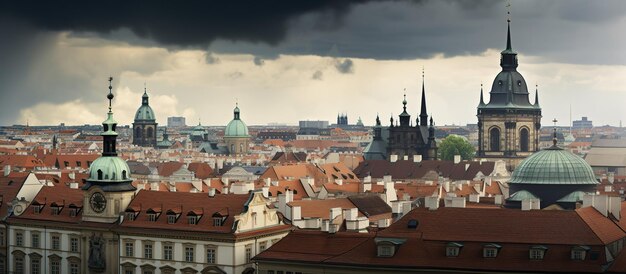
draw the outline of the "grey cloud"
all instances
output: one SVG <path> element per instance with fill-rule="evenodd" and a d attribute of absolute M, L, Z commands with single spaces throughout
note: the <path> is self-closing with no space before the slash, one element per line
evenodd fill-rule
<path fill-rule="evenodd" d="M 205 62 L 208 64 L 218 64 L 220 63 L 220 59 L 216 56 L 215 55 L 213 52 L 207 51 L 205 54 Z"/>
<path fill-rule="evenodd" d="M 339 60 L 335 60 L 335 67 L 340 73 L 345 74 L 349 74 L 354 72 L 354 64 L 352 60 L 350 59 L 344 59 L 343 61 Z"/>
<path fill-rule="evenodd" d="M 255 56 L 253 60 L 254 64 L 257 66 L 263 66 L 265 62 L 261 57 L 257 56 Z"/>

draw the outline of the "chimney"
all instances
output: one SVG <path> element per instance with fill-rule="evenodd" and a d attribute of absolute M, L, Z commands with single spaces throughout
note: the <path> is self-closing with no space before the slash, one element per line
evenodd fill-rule
<path fill-rule="evenodd" d="M 619 197 L 609 197 L 609 213 L 612 214 L 619 222 L 621 215 L 621 198 Z"/>
<path fill-rule="evenodd" d="M 212 187 L 208 188 L 208 196 L 210 197 L 214 197 L 216 193 L 216 189 Z"/>
<path fill-rule="evenodd" d="M 296 220 L 300 220 L 301 218 L 301 207 L 299 206 L 294 206 L 292 207 L 291 208 L 291 219 L 292 221 Z"/>
<path fill-rule="evenodd" d="M 11 166 L 9 165 L 5 165 L 4 168 L 4 177 L 10 176 L 9 175 L 11 172 Z"/>
<path fill-rule="evenodd" d="M 370 183 L 372 182 L 372 178 L 369 174 L 368 176 L 364 177 L 363 182 L 366 183 Z"/>
<path fill-rule="evenodd" d="M 338 185 L 343 185 L 343 180 L 341 179 L 335 179 L 335 183 Z"/>
<path fill-rule="evenodd" d="M 271 183 L 271 178 L 267 177 L 269 178 L 265 178 L 263 179 L 264 181 L 264 185 L 269 187 Z"/>
<path fill-rule="evenodd" d="M 469 200 L 470 202 L 479 203 L 479 198 L 481 197 L 477 194 L 470 194 L 469 196 Z"/>
<path fill-rule="evenodd" d="M 383 181 L 386 182 L 391 182 L 392 180 L 392 176 L 390 175 L 386 175 L 383 177 Z"/>
<path fill-rule="evenodd" d="M 395 163 L 393 162 L 397 162 L 398 159 L 398 155 L 394 154 L 390 155 L 390 159 L 389 157 L 390 162 Z"/>
<path fill-rule="evenodd" d="M 344 215 L 346 220 L 348 221 L 352 221 L 356 220 L 358 216 L 358 212 L 357 208 L 352 208 L 344 210 Z"/>
<path fill-rule="evenodd" d="M 460 163 L 461 159 L 461 156 L 459 155 L 454 155 L 454 164 L 456 164 Z"/>
<path fill-rule="evenodd" d="M 269 186 L 266 186 L 262 187 L 262 189 L 263 197 L 268 198 L 269 198 Z"/>
<path fill-rule="evenodd" d="M 494 204 L 499 205 L 501 205 L 503 202 L 503 196 L 501 194 L 497 194 L 496 196 L 495 194 L 494 200 Z"/>
<path fill-rule="evenodd" d="M 411 211 L 412 206 L 411 202 L 406 202 L 402 204 L 402 214 L 404 215 Z"/>
<path fill-rule="evenodd" d="M 76 182 L 70 182 L 70 188 L 73 189 L 78 189 L 78 183 Z"/>
<path fill-rule="evenodd" d="M 361 192 L 364 192 L 371 191 L 372 186 L 371 182 L 364 182 L 362 183 L 361 184 L 361 188 L 362 188 Z"/>
<path fill-rule="evenodd" d="M 439 206 L 439 198 L 436 196 L 428 196 L 426 197 L 425 198 L 425 207 L 429 209 L 430 210 L 436 210 Z"/>
<path fill-rule="evenodd" d="M 286 203 L 289 203 L 293 201 L 293 191 L 291 190 L 287 190 L 286 189 L 285 194 Z"/>
<path fill-rule="evenodd" d="M 422 161 L 422 155 L 414 155 L 413 157 L 413 161 L 416 163 L 418 163 Z"/>
<path fill-rule="evenodd" d="M 607 178 L 609 183 L 612 184 L 614 183 L 615 176 L 614 172 L 609 172 L 608 174 L 608 178 Z"/>
<path fill-rule="evenodd" d="M 329 220 L 332 224 L 332 220 L 333 220 L 338 216 L 342 214 L 342 209 L 340 207 L 330 208 L 330 211 Z"/>
<path fill-rule="evenodd" d="M 404 155 L 403 158 L 403 160 L 408 161 L 409 157 L 408 155 Z"/>

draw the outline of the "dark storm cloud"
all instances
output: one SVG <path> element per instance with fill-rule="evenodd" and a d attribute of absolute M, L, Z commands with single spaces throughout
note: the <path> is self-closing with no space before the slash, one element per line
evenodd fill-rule
<path fill-rule="evenodd" d="M 62 31 L 93 32 L 107 34 L 119 29 L 128 28 L 139 37 L 155 41 L 165 46 L 197 47 L 206 46 L 216 39 L 253 42 L 262 42 L 274 45 L 282 41 L 288 28 L 288 20 L 305 13 L 319 11 L 328 11 L 339 16 L 347 11 L 352 4 L 366 1 L 300 1 L 286 0 L 281 1 L 120 1 L 95 2 L 91 1 L 5 1 L 0 6 L 0 15 L 9 16 L 25 20 L 41 30 Z"/>
<path fill-rule="evenodd" d="M 354 64 L 352 60 L 350 59 L 346 59 L 342 60 L 335 60 L 335 67 L 340 73 L 345 74 L 353 73 L 354 71 Z"/>

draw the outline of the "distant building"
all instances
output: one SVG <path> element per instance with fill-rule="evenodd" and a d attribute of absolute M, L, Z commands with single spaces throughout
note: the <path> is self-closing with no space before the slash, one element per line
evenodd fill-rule
<path fill-rule="evenodd" d="M 302 128 L 328 128 L 329 124 L 329 122 L 327 121 L 323 121 L 319 120 L 313 121 L 306 120 L 304 121 L 299 121 L 299 127 Z"/>
<path fill-rule="evenodd" d="M 227 145 L 228 153 L 231 155 L 236 155 L 247 154 L 249 149 L 250 136 L 248 132 L 248 128 L 244 122 L 240 118 L 240 110 L 237 105 L 234 110 L 234 118 L 228 124 L 225 129 L 224 134 L 224 141 Z"/>
<path fill-rule="evenodd" d="M 145 89 L 142 98 L 142 104 L 136 113 L 133 125 L 133 144 L 136 145 L 146 147 L 156 147 L 157 141 L 157 125 L 155 115 L 153 110 L 149 104 L 149 97 Z"/>
<path fill-rule="evenodd" d="M 539 150 L 539 140 L 542 114 L 536 90 L 535 103 L 530 103 L 528 89 L 525 79 L 517 70 L 518 64 L 517 53 L 512 48 L 511 43 L 510 22 L 507 34 L 507 45 L 505 50 L 501 52 L 500 65 L 502 70 L 493 81 L 488 104 L 484 102 L 482 88 L 481 86 L 480 101 L 477 108 L 478 126 L 478 148 L 477 157 L 496 160 L 501 159 L 507 161 L 510 168 L 514 168 L 520 161 Z"/>
<path fill-rule="evenodd" d="M 590 148 L 585 157 L 585 161 L 591 166 L 595 173 L 599 175 L 611 173 L 618 176 L 622 176 L 626 175 L 626 139 L 617 139 L 599 138 L 592 141 Z"/>
<path fill-rule="evenodd" d="M 168 127 L 186 127 L 186 121 L 185 117 L 168 117 L 167 119 L 167 123 Z"/>
<path fill-rule="evenodd" d="M 593 124 L 591 120 L 588 120 L 588 117 L 582 117 L 582 119 L 580 120 L 576 120 L 572 122 L 572 129 L 589 129 L 593 128 Z"/>

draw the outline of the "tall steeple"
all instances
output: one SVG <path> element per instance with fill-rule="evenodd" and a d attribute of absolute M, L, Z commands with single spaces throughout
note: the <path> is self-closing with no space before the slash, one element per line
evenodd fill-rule
<path fill-rule="evenodd" d="M 427 126 L 428 121 L 428 117 L 426 105 L 425 91 L 425 87 L 424 70 L 423 68 L 422 75 L 422 90 L 421 107 L 421 111 L 419 116 L 420 118 L 420 126 Z"/>
<path fill-rule="evenodd" d="M 511 23 L 510 14 L 510 2 L 507 6 L 507 42 L 506 49 L 501 52 L 501 67 L 505 70 L 516 70 L 518 65 L 517 54 L 512 48 L 511 36 L 511 32 L 510 21 Z"/>
<path fill-rule="evenodd" d="M 103 151 L 102 156 L 106 157 L 113 156 L 117 156 L 116 149 L 116 142 L 117 134 L 116 130 L 117 122 L 113 119 L 112 104 L 112 99 L 115 97 L 112 93 L 112 85 L 111 83 L 113 79 L 112 77 L 109 77 L 109 94 L 106 96 L 109 101 L 109 110 L 107 114 L 107 119 L 103 123 L 103 131 L 100 136 L 103 136 Z"/>
<path fill-rule="evenodd" d="M 240 120 L 240 109 L 238 107 L 238 102 L 236 102 L 236 106 L 234 110 L 234 120 Z"/>
<path fill-rule="evenodd" d="M 147 93 L 146 83 L 144 81 L 144 94 L 142 96 L 142 105 L 149 105 L 149 97 Z"/>

